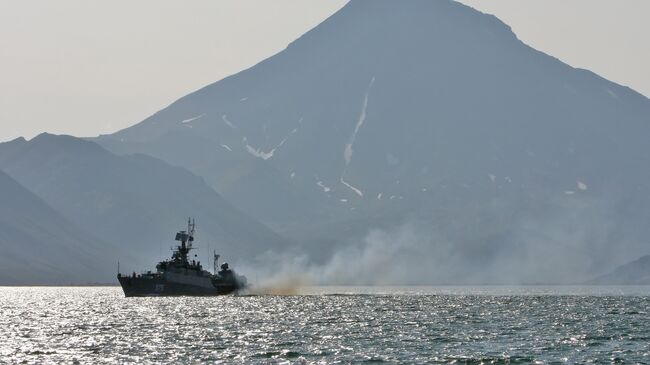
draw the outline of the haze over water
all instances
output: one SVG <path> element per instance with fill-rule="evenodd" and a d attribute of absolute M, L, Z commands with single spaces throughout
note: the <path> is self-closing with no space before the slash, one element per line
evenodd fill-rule
<path fill-rule="evenodd" d="M 650 363 L 650 287 L 568 287 L 517 287 L 486 286 L 482 287 L 318 287 L 301 289 L 293 296 L 257 295 L 230 296 L 207 298 L 124 298 L 119 287 L 0 287 L 0 330 L 0 363 L 338 363 L 375 362 L 398 363 L 582 363 L 587 362 Z"/>

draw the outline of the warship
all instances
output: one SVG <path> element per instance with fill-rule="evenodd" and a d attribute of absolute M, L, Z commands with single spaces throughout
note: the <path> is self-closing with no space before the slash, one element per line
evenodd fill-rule
<path fill-rule="evenodd" d="M 119 262 L 117 278 L 126 297 L 151 296 L 213 296 L 231 294 L 247 287 L 246 277 L 238 275 L 229 267 L 228 263 L 222 263 L 217 272 L 219 255 L 213 253 L 214 274 L 204 269 L 200 262 L 188 259 L 188 255 L 193 248 L 195 228 L 195 221 L 188 218 L 188 226 L 186 231 L 180 231 L 176 234 L 175 238 L 180 244 L 173 248 L 171 259 L 161 261 L 156 266 L 156 272 L 149 271 L 138 274 L 134 272 L 129 275 L 124 275 L 119 272 Z"/>

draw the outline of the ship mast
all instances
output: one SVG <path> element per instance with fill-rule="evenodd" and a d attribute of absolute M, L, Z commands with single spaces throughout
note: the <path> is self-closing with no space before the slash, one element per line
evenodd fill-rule
<path fill-rule="evenodd" d="M 213 254 L 213 271 L 216 275 L 217 272 L 218 266 L 218 260 L 220 256 L 220 255 L 215 252 L 217 251 L 214 251 Z"/>
<path fill-rule="evenodd" d="M 193 241 L 194 241 L 195 225 L 195 220 L 191 218 L 188 218 L 188 245 L 188 249 L 187 247 L 188 252 L 192 249 Z"/>

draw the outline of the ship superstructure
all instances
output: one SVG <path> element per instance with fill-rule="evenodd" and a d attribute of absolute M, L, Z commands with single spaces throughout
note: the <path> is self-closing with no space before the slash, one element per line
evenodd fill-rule
<path fill-rule="evenodd" d="M 180 243 L 173 249 L 171 259 L 161 261 L 156 266 L 156 272 L 149 271 L 140 274 L 122 275 L 119 271 L 117 277 L 126 297 L 139 296 L 209 296 L 230 294 L 246 287 L 246 278 L 235 273 L 227 263 L 223 263 L 217 272 L 219 255 L 213 254 L 213 263 L 214 273 L 205 270 L 199 261 L 188 259 L 189 254 L 194 248 L 195 221 L 189 218 L 187 229 L 176 233 L 175 240 Z"/>

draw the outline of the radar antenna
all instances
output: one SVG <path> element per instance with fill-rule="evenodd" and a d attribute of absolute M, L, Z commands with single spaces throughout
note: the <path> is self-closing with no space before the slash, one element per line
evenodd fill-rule
<path fill-rule="evenodd" d="M 180 231 L 176 233 L 175 240 L 182 242 L 176 249 L 172 257 L 175 260 L 180 260 L 181 262 L 188 263 L 187 254 L 193 249 L 193 245 L 195 229 L 195 222 L 192 218 L 188 218 L 188 224 L 187 231 Z"/>

